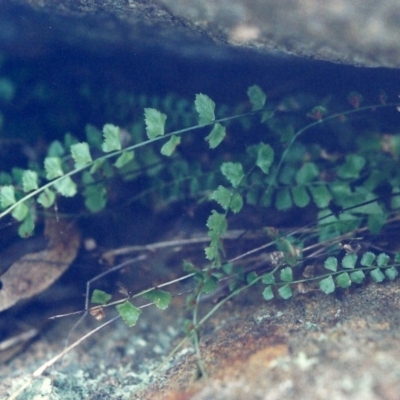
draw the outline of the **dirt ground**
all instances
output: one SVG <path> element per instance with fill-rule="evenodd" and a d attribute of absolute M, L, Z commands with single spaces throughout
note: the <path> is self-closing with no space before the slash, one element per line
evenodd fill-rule
<path fill-rule="evenodd" d="M 327 399 L 379 399 L 396 400 L 400 391 L 400 314 L 399 287 L 397 281 L 383 284 L 371 284 L 328 296 L 317 291 L 295 296 L 290 300 L 263 301 L 257 291 L 243 294 L 226 305 L 210 319 L 201 331 L 201 358 L 208 377 L 199 378 L 196 354 L 189 343 L 168 359 L 156 375 L 150 375 L 182 337 L 183 298 L 176 298 L 166 312 L 151 308 L 145 309 L 136 327 L 128 328 L 120 319 L 94 335 L 48 370 L 29 387 L 18 399 L 257 399 Z M 62 349 L 67 334 L 73 323 L 68 318 L 54 321 L 43 329 L 35 341 L 21 353 L 0 367 L 0 394 L 5 399 L 29 378 L 29 374 Z M 72 341 L 100 323 L 88 318 L 73 334 Z"/>

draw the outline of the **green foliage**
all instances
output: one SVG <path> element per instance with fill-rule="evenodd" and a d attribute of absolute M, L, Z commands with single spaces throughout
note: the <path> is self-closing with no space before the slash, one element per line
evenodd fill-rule
<path fill-rule="evenodd" d="M 92 303 L 97 304 L 105 305 L 106 304 L 111 300 L 112 296 L 109 294 L 101 290 L 95 289 L 92 294 L 91 301 Z"/>
<path fill-rule="evenodd" d="M 47 209 L 55 204 L 58 196 L 72 197 L 80 193 L 87 208 L 92 214 L 106 208 L 110 189 L 109 183 L 116 177 L 124 181 L 134 181 L 145 176 L 146 186 L 141 193 L 135 193 L 132 201 L 148 201 L 155 198 L 161 202 L 192 196 L 201 201 L 214 201 L 215 208 L 211 212 L 206 223 L 209 241 L 204 250 L 208 265 L 201 269 L 186 261 L 183 268 L 196 284 L 187 300 L 188 308 L 194 313 L 188 331 L 196 335 L 198 309 L 202 295 L 214 292 L 222 278 L 229 278 L 230 298 L 251 286 L 260 287 L 261 296 L 267 301 L 277 298 L 286 300 L 293 296 L 298 285 L 309 284 L 327 294 L 361 284 L 367 279 L 378 283 L 397 278 L 400 255 L 391 258 L 383 252 L 377 255 L 369 251 L 359 254 L 355 251 L 338 257 L 336 241 L 361 228 L 376 235 L 400 207 L 400 196 L 392 198 L 390 202 L 379 200 L 380 189 L 385 185 L 385 190 L 397 194 L 400 186 L 400 175 L 398 167 L 400 135 L 392 135 L 390 151 L 382 152 L 379 139 L 370 135 L 359 141 L 355 139 L 339 154 L 331 153 L 324 137 L 304 145 L 301 140 L 304 133 L 326 122 L 335 125 L 337 119 L 363 110 L 360 106 L 363 97 L 353 92 L 348 98 L 354 109 L 329 116 L 327 104 L 319 105 L 303 115 L 315 120 L 303 128 L 297 117 L 284 102 L 275 108 L 266 103 L 267 97 L 259 86 L 253 85 L 248 90 L 248 110 L 241 109 L 228 117 L 206 94 L 197 94 L 191 108 L 188 102 L 155 101 L 148 107 L 147 97 L 138 100 L 144 111 L 144 121 L 132 125 L 126 139 L 124 129 L 112 124 L 105 124 L 102 131 L 90 125 L 85 128 L 86 141 L 79 141 L 70 134 L 51 143 L 42 164 L 30 166 L 24 170 L 15 168 L 9 173 L 0 173 L 0 217 L 10 214 L 20 223 L 19 233 L 23 238 L 32 234 L 38 206 Z M 272 245 L 283 256 L 261 272 L 248 270 L 228 262 L 223 245 L 224 236 L 228 231 L 230 215 L 242 212 L 246 205 L 262 208 L 268 208 L 267 212 L 312 208 L 317 210 L 316 230 L 301 237 L 294 234 L 285 236 L 273 229 L 266 230 Z M 100 308 L 114 306 L 128 326 L 135 326 L 142 311 L 132 303 L 133 298 L 140 296 L 152 302 L 162 311 L 169 307 L 172 294 L 158 288 L 152 288 L 133 296 L 111 302 L 111 295 L 95 289 L 90 300 Z M 308 240 L 311 246 L 325 243 L 330 255 L 312 276 L 305 276 L 302 256 Z M 235 119 L 239 119 L 249 144 L 246 149 L 232 150 L 233 134 L 225 128 Z M 206 131 L 205 140 L 210 150 L 205 156 L 192 133 L 197 129 Z M 177 111 L 168 114 L 168 123 L 177 128 L 166 133 L 167 114 L 159 110 L 170 109 L 174 103 Z M 250 117 L 261 122 L 253 136 L 248 133 L 253 127 Z M 186 124 L 177 126 L 178 114 L 183 114 Z M 337 141 L 345 143 L 348 138 L 342 138 Z"/>
<path fill-rule="evenodd" d="M 126 324 L 130 327 L 132 327 L 136 325 L 137 321 L 140 316 L 142 312 L 140 309 L 132 305 L 129 301 L 125 301 L 124 303 L 118 304 L 117 303 L 116 308 L 119 314 Z"/>
<path fill-rule="evenodd" d="M 206 125 L 215 120 L 215 104 L 207 95 L 203 94 L 197 94 L 195 101 L 195 107 L 198 114 L 198 119 L 199 125 Z"/>
<path fill-rule="evenodd" d="M 157 289 L 154 289 L 144 294 L 145 298 L 151 301 L 155 304 L 157 308 L 163 310 L 167 309 L 171 301 L 172 297 L 172 295 L 168 292 Z"/>

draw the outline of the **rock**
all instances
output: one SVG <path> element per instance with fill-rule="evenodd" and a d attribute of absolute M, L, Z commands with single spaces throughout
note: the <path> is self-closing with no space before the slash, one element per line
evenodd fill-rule
<path fill-rule="evenodd" d="M 159 0 L 155 2 L 148 0 L 98 0 L 89 2 L 82 0 L 12 0 L 0 6 L 0 46 L 27 54 L 36 54 L 56 42 L 82 47 L 105 54 L 116 51 L 131 50 L 161 46 L 175 52 L 189 56 L 210 55 L 214 57 L 227 54 L 236 47 L 250 48 L 262 53 L 294 55 L 360 66 L 398 68 L 400 64 L 400 49 L 398 45 L 400 6 L 396 0 L 387 0 L 377 3 L 373 0 L 284 0 L 280 1 L 268 0 Z"/>

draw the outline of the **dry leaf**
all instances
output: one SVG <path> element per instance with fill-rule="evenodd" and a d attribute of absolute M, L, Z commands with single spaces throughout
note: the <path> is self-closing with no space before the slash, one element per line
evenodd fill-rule
<path fill-rule="evenodd" d="M 6 272 L 0 276 L 1 287 L 0 294 L 0 311 L 6 310 L 21 300 L 29 298 L 41 292 L 47 288 L 63 274 L 76 257 L 80 244 L 80 235 L 74 224 L 63 219 L 56 220 L 55 218 L 47 217 L 45 223 L 45 230 L 44 234 L 49 241 L 46 249 L 38 252 L 28 254 L 12 264 Z"/>

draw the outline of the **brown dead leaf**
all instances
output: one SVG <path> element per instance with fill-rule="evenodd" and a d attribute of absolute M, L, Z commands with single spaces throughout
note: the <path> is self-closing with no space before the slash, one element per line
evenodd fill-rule
<path fill-rule="evenodd" d="M 46 249 L 38 252 L 28 254 L 12 264 L 6 272 L 0 276 L 0 281 L 2 285 L 0 292 L 0 312 L 9 308 L 21 300 L 29 298 L 41 292 L 47 288 L 63 274 L 76 257 L 80 244 L 80 235 L 75 225 L 69 221 L 62 219 L 57 220 L 52 217 L 47 217 L 45 223 L 45 235 L 49 241 L 48 245 Z"/>

